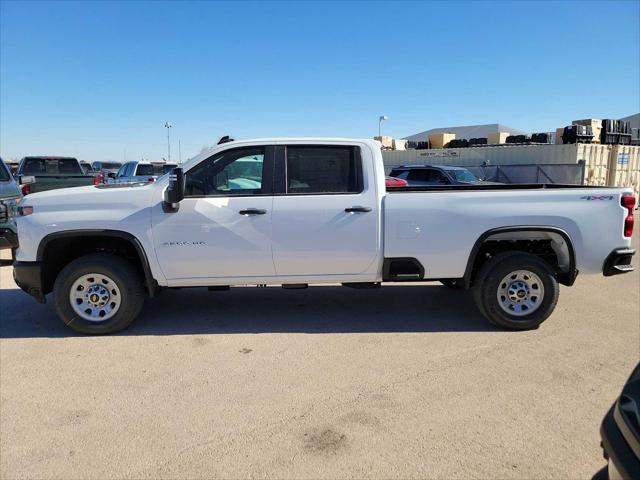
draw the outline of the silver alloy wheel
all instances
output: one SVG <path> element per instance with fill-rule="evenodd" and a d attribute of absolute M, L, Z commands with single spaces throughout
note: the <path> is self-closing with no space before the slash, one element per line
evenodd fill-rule
<path fill-rule="evenodd" d="M 121 304 L 121 296 L 120 291 L 117 285 L 112 279 L 105 275 L 97 273 L 91 273 L 83 275 L 76 280 L 70 289 L 69 296 L 70 302 L 73 309 L 81 318 L 93 322 L 101 322 L 110 318 L 116 314 Z"/>
<path fill-rule="evenodd" d="M 510 273 L 504 277 L 498 286 L 497 295 L 498 302 L 503 311 L 511 315 L 518 316 L 524 316 L 529 315 L 538 309 L 542 302 L 544 297 L 544 287 L 540 278 L 533 272 L 526 270 L 517 270 Z"/>

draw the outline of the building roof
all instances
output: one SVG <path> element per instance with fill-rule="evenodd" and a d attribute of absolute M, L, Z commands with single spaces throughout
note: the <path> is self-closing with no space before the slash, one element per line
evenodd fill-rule
<path fill-rule="evenodd" d="M 640 113 L 636 113 L 638 114 L 631 115 L 620 119 L 621 120 L 630 122 L 630 128 L 640 128 Z"/>
<path fill-rule="evenodd" d="M 497 123 L 492 124 L 437 128 L 432 129 L 403 138 L 406 140 L 413 141 L 427 141 L 429 135 L 435 133 L 456 133 L 456 139 L 461 139 L 482 138 L 486 137 L 491 133 L 506 132 L 512 135 L 525 135 L 528 133 Z"/>

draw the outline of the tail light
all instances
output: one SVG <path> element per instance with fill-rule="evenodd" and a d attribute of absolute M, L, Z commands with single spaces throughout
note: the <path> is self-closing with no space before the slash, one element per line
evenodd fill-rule
<path fill-rule="evenodd" d="M 99 184 L 99 175 L 98 177 L 97 175 L 93 177 L 93 185 L 95 186 Z"/>
<path fill-rule="evenodd" d="M 634 222 L 634 216 L 633 212 L 636 204 L 636 200 L 634 196 L 630 195 L 625 195 L 621 197 L 621 205 L 628 210 L 628 212 L 624 222 L 624 237 L 631 237 L 633 232 Z"/>
<path fill-rule="evenodd" d="M 104 178 L 104 174 L 105 173 L 101 172 L 99 174 L 94 176 L 93 179 L 93 184 L 94 186 L 105 183 Z"/>
<path fill-rule="evenodd" d="M 21 188 L 23 195 L 27 195 L 31 193 L 31 188 L 30 184 L 25 184 L 21 186 Z"/>
<path fill-rule="evenodd" d="M 148 180 L 149 183 L 153 183 L 155 180 L 155 178 L 153 177 L 149 177 Z"/>

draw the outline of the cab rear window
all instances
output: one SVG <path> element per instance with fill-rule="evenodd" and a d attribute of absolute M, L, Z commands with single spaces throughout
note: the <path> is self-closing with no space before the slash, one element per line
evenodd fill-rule
<path fill-rule="evenodd" d="M 77 159 L 70 158 L 53 159 L 49 158 L 45 159 L 39 158 L 25 158 L 22 173 L 27 175 L 50 174 L 83 174 L 83 172 Z"/>
<path fill-rule="evenodd" d="M 136 176 L 160 176 L 171 171 L 171 170 L 177 166 L 174 164 L 138 164 L 136 172 Z"/>

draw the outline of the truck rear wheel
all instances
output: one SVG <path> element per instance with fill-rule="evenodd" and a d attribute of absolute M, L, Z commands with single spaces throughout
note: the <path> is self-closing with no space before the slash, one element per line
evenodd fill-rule
<path fill-rule="evenodd" d="M 74 260 L 64 267 L 55 280 L 53 292 L 56 311 L 67 326 L 78 332 L 88 334 L 103 334 L 112 333 L 126 328 L 135 320 L 143 305 L 145 293 L 139 275 L 130 263 L 118 256 L 107 254 L 91 254 Z"/>
<path fill-rule="evenodd" d="M 506 252 L 497 255 L 486 263 L 480 270 L 472 288 L 474 300 L 480 311 L 491 323 L 504 328 L 515 330 L 526 330 L 535 329 L 551 315 L 557 303 L 559 295 L 559 286 L 553 271 L 545 261 L 533 255 L 520 252 Z"/>

